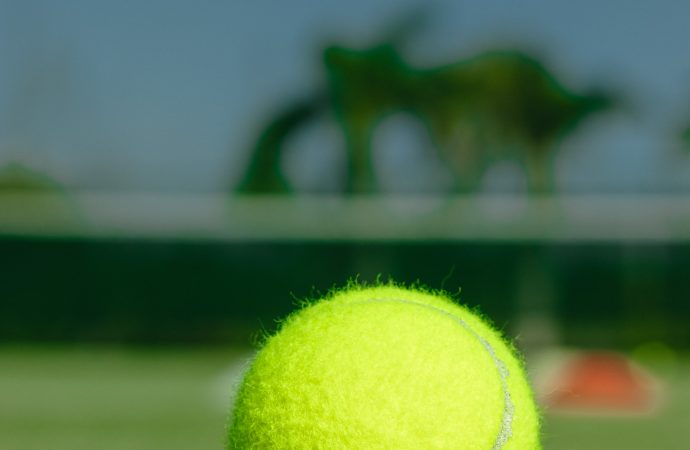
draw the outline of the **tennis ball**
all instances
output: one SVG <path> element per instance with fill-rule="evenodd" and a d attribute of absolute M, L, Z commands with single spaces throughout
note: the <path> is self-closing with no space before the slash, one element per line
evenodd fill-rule
<path fill-rule="evenodd" d="M 500 335 L 479 317 L 442 294 L 385 285 L 374 287 L 353 286 L 338 292 L 289 316 L 275 335 L 269 338 L 252 363 L 239 387 L 228 431 L 230 449 L 412 449 L 539 450 L 539 418 L 521 361 Z"/>

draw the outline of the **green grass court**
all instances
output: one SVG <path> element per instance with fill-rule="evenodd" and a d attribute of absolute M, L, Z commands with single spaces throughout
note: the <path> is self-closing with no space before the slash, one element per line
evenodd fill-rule
<path fill-rule="evenodd" d="M 7 450 L 115 450 L 156 450 L 223 449 L 224 430 L 233 381 L 251 354 L 249 350 L 184 348 L 38 347 L 0 346 L 0 449 Z M 543 433 L 544 449 L 565 450 L 659 449 L 672 450 L 687 449 L 690 435 L 690 358 L 685 357 L 665 376 L 668 381 L 667 403 L 660 413 L 650 417 L 604 417 L 546 416 Z"/>

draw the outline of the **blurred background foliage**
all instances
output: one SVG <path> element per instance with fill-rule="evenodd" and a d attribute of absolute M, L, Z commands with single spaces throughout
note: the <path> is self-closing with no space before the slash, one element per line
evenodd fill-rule
<path fill-rule="evenodd" d="M 419 28 L 420 11 L 415 11 L 410 18 L 393 28 L 399 34 L 391 41 L 385 41 L 361 50 L 332 45 L 324 49 L 322 57 L 327 85 L 271 119 L 257 140 L 246 178 L 240 185 L 240 191 L 250 193 L 283 193 L 291 190 L 282 169 L 282 148 L 285 141 L 309 120 L 318 115 L 329 114 L 337 119 L 346 146 L 346 170 L 344 192 L 356 194 L 377 192 L 377 175 L 373 166 L 373 136 L 379 123 L 395 113 L 406 113 L 422 123 L 442 164 L 452 172 L 451 192 L 470 192 L 475 190 L 490 164 L 502 160 L 515 161 L 525 168 L 530 192 L 552 191 L 553 154 L 559 141 L 581 121 L 594 112 L 607 108 L 612 102 L 611 96 L 603 93 L 577 94 L 568 90 L 534 57 L 517 50 L 498 50 L 486 52 L 466 60 L 424 69 L 413 68 L 406 62 L 398 49 L 409 28 Z"/>
<path fill-rule="evenodd" d="M 0 188 L 2 199 L 3 298 L 0 337 L 23 340 L 90 340 L 125 342 L 246 342 L 252 333 L 294 308 L 293 298 L 314 295 L 355 277 L 369 283 L 379 277 L 463 291 L 464 301 L 481 306 L 500 324 L 521 335 L 529 347 L 531 332 L 520 325 L 534 319 L 546 329 L 535 333 L 534 340 L 573 345 L 629 346 L 650 339 L 688 347 L 687 244 L 683 239 L 621 241 L 607 237 L 595 242 L 552 242 L 519 235 L 479 241 L 461 237 L 439 241 L 424 234 L 406 240 L 358 238 L 264 238 L 247 241 L 229 235 L 220 240 L 198 231 L 167 233 L 176 224 L 141 218 L 132 198 L 142 193 L 184 216 L 195 215 L 188 199 L 220 196 L 299 198 L 305 195 L 424 195 L 451 201 L 455 195 L 508 194 L 518 211 L 529 197 L 571 193 L 645 195 L 652 193 L 683 194 L 681 137 L 672 133 L 683 114 L 662 127 L 651 122 L 639 101 L 645 94 L 629 89 L 623 67 L 605 67 L 615 76 L 593 76 L 601 67 L 559 63 L 548 42 L 518 19 L 512 27 L 494 25 L 489 14 L 484 25 L 517 35 L 511 40 L 494 31 L 488 46 L 470 33 L 459 46 L 448 44 L 454 25 L 470 25 L 471 9 L 461 15 L 443 2 L 419 6 L 391 4 L 370 20 L 356 19 L 329 22 L 331 15 L 296 9 L 285 12 L 294 25 L 263 24 L 276 35 L 248 42 L 201 36 L 194 38 L 218 50 L 205 56 L 221 66 L 197 67 L 182 80 L 165 67 L 182 67 L 172 51 L 178 35 L 165 27 L 187 9 L 179 4 L 155 24 L 133 23 L 142 41 L 108 41 L 120 28 L 95 30 L 95 24 L 105 25 L 106 13 L 125 20 L 128 9 L 84 7 L 93 22 L 70 18 L 46 3 L 36 10 L 18 3 L 6 6 L 6 75 L 0 89 L 3 95 Z M 211 114 L 207 103 L 181 103 L 184 96 L 203 95 L 208 76 L 219 77 L 210 93 L 230 108 L 236 99 L 224 96 L 223 86 L 245 86 L 249 103 L 267 103 L 260 115 L 227 109 Z M 87 95 L 111 56 L 127 67 L 128 75 L 100 88 L 101 108 Z M 634 128 L 669 134 L 644 149 L 644 159 L 625 146 Z M 586 175 L 603 170 L 618 186 L 593 182 L 570 188 L 563 180 L 572 169 Z M 218 149 L 197 135 L 215 124 L 233 132 Z M 301 38 L 293 59 L 281 60 L 280 34 L 288 31 Z M 95 193 L 91 201 L 111 212 L 106 223 L 95 221 L 79 197 Z M 223 30 L 208 8 L 189 18 L 189 27 L 205 24 Z M 451 56 L 437 57 L 425 36 L 438 31 Z M 251 87 L 260 79 L 290 87 L 278 96 Z M 281 68 L 298 71 L 305 82 L 286 83 Z M 129 141 L 138 149 L 128 160 L 116 160 Z M 160 95 L 168 92 L 179 101 L 174 115 Z M 198 187 L 220 168 L 226 174 L 212 186 Z M 279 214 L 256 220 L 280 230 Z M 601 42 L 582 38 L 578 43 L 593 53 Z M 229 205 L 217 213 L 235 219 L 242 213 Z M 113 117 L 107 128 L 94 126 L 93 117 Z M 93 33 L 98 45 L 84 47 L 85 32 Z M 153 109 L 137 110 L 142 98 L 154 103 Z M 147 124 L 134 139 L 132 125 L 142 121 Z M 164 144 L 161 135 L 176 134 L 175 143 Z M 187 121 L 194 113 L 205 119 L 203 124 Z M 300 214 L 298 206 L 283 211 L 288 216 Z M 83 29 L 70 36 L 70 23 Z M 144 172 L 145 185 L 133 180 Z M 191 59 L 191 47 L 179 54 Z M 237 161 L 231 168 L 218 161 Z M 211 159 L 213 153 L 233 158 Z"/>
<path fill-rule="evenodd" d="M 668 0 L 634 7 L 624 2 L 455 1 L 294 2 L 289 6 L 272 2 L 54 2 L 33 0 L 0 2 L 0 399 L 0 448 L 32 448 L 41 426 L 53 448 L 105 448 L 183 448 L 220 445 L 222 430 L 210 437 L 208 423 L 222 424 L 229 388 L 261 332 L 269 331 L 304 298 L 317 297 L 354 278 L 366 283 L 389 279 L 447 289 L 486 314 L 533 359 L 555 348 L 604 349 L 622 352 L 654 372 L 674 400 L 654 415 L 603 422 L 591 417 L 572 419 L 548 415 L 544 438 L 555 448 L 676 448 L 688 417 L 690 322 L 690 164 L 688 160 L 690 79 L 687 21 L 690 6 Z M 129 416 L 114 392 L 142 398 L 138 415 Z M 185 390 L 214 399 L 196 404 L 190 395 L 167 409 L 171 394 Z M 46 394 L 72 405 L 61 426 L 55 419 L 68 410 L 44 405 Z M 409 200 L 387 220 L 369 218 L 390 211 L 386 198 Z M 543 224 L 539 213 L 544 198 L 557 215 Z M 503 198 L 496 212 L 482 207 L 483 197 Z M 125 423 L 133 438 L 125 443 L 113 423 Z M 421 220 L 418 235 L 405 235 L 405 223 Z M 487 231 L 479 239 L 465 230 L 466 223 Z M 567 219 L 590 225 L 572 235 Z M 311 221 L 302 231 L 292 228 L 301 214 Z M 105 403 L 103 415 L 92 415 L 99 394 Z M 174 412 L 198 411 L 207 423 Z M 358 214 L 339 228 L 344 212 Z M 169 379 L 171 384 L 153 389 L 158 379 Z M 74 395 L 76 385 L 84 386 L 83 396 Z"/>

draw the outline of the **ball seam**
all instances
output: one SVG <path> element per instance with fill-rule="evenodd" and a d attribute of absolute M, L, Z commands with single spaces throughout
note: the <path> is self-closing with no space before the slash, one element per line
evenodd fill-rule
<path fill-rule="evenodd" d="M 491 358 L 498 372 L 504 397 L 504 406 L 502 414 L 501 425 L 500 429 L 493 446 L 491 450 L 501 450 L 508 441 L 512 435 L 512 424 L 514 416 L 514 405 L 510 393 L 507 380 L 510 374 L 508 369 L 504 362 L 500 359 L 491 345 L 465 321 L 462 318 L 440 308 L 414 301 L 396 298 L 371 298 L 360 303 L 386 302 L 395 303 L 400 303 L 418 306 L 439 313 L 450 318 L 460 325 L 481 343 Z M 360 302 L 352 302 L 351 304 L 356 303 Z"/>

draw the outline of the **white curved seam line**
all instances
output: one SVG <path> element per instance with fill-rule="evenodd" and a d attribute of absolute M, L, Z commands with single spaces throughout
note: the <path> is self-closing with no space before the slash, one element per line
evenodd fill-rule
<path fill-rule="evenodd" d="M 486 349 L 493 361 L 499 375 L 504 396 L 504 408 L 502 414 L 501 427 L 494 444 L 491 450 L 500 450 L 508 441 L 512 435 L 512 424 L 514 416 L 514 405 L 508 387 L 507 379 L 510 374 L 508 369 L 500 358 L 496 354 L 492 346 L 461 318 L 454 315 L 442 309 L 429 305 L 412 301 L 400 299 L 371 299 L 367 302 L 380 302 L 403 303 L 423 307 L 442 314 L 452 319 L 458 323 L 479 341 Z"/>

